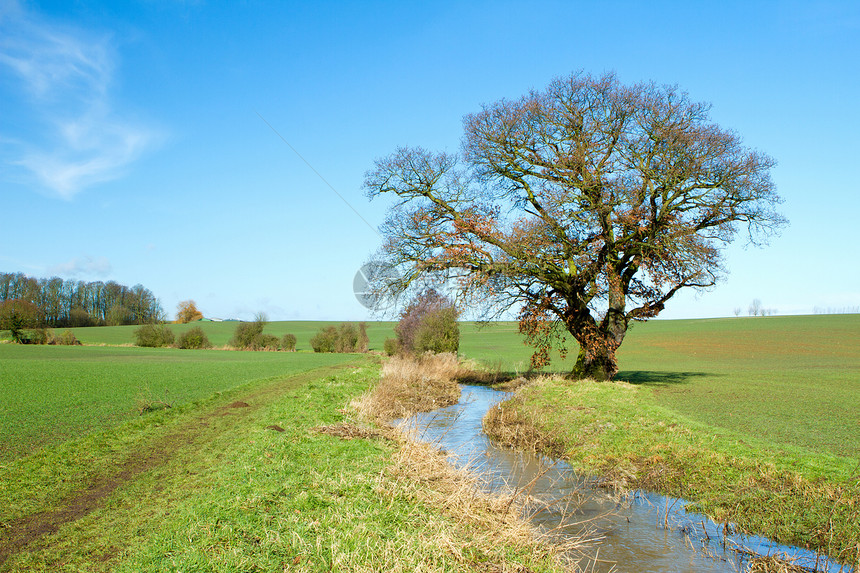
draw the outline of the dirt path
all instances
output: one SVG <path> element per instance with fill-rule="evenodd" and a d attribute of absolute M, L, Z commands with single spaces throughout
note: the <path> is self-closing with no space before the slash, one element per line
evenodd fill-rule
<path fill-rule="evenodd" d="M 344 368 L 353 368 L 355 364 L 345 364 L 312 370 L 276 381 L 236 397 L 232 403 L 199 413 L 191 420 L 172 432 L 155 440 L 143 451 L 134 453 L 109 475 L 96 478 L 79 490 L 61 501 L 57 509 L 33 514 L 2 524 L 0 543 L 0 568 L 12 556 L 31 547 L 46 547 L 45 537 L 57 532 L 62 527 L 84 517 L 102 506 L 115 490 L 128 484 L 141 474 L 165 464 L 172 459 L 177 450 L 190 444 L 202 444 L 220 433 L 228 431 L 234 423 L 218 424 L 216 429 L 210 422 L 215 417 L 244 416 L 269 403 L 272 399 L 313 380 L 319 379 Z"/>

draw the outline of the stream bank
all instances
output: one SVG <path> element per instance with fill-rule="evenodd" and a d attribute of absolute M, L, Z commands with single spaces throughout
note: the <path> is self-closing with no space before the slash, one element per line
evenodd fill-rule
<path fill-rule="evenodd" d="M 538 454 L 514 451 L 494 444 L 482 431 L 482 420 L 486 412 L 511 396 L 488 388 L 465 386 L 460 403 L 428 413 L 416 415 L 410 422 L 412 430 L 420 439 L 436 443 L 450 454 L 453 464 L 468 468 L 482 478 L 486 489 L 513 489 L 529 497 L 532 520 L 544 530 L 556 535 L 589 535 L 597 539 L 596 557 L 580 556 L 580 566 L 595 571 L 706 571 L 723 572 L 745 570 L 751 561 L 748 553 L 769 555 L 784 553 L 808 566 L 824 571 L 839 571 L 841 567 L 810 552 L 779 545 L 762 538 L 736 535 L 731 524 L 716 524 L 700 514 L 687 513 L 684 501 L 643 492 L 624 497 L 608 494 L 595 480 L 576 474 L 567 463 L 552 461 Z"/>

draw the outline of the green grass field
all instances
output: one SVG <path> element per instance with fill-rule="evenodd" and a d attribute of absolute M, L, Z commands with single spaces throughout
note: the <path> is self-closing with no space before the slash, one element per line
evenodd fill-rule
<path fill-rule="evenodd" d="M 842 455 L 857 455 L 860 439 L 860 315 L 823 315 L 815 316 L 656 321 L 634 325 L 619 352 L 620 379 L 651 388 L 660 403 L 692 419 L 759 438 Z M 169 349 L 21 347 L 0 344 L 0 389 L 7 398 L 0 403 L 3 425 L 0 429 L 0 449 L 1 461 L 28 449 L 27 443 L 47 443 L 84 427 L 100 427 L 136 414 L 137 398 L 155 398 L 177 403 L 202 398 L 211 393 L 254 378 L 278 375 L 282 364 L 304 364 L 301 350 L 309 351 L 309 339 L 322 327 L 336 322 L 288 321 L 267 324 L 266 331 L 279 337 L 288 332 L 295 334 L 299 351 L 288 361 L 282 353 L 234 353 L 222 351 L 182 351 Z M 461 324 L 461 355 L 502 371 L 526 372 L 531 349 L 524 345 L 513 321 L 482 326 L 467 322 Z M 86 345 L 131 345 L 135 326 L 74 329 L 75 335 Z M 190 325 L 170 325 L 177 334 L 195 325 L 201 326 L 216 346 L 227 344 L 236 327 L 236 322 L 201 322 Z M 386 338 L 393 336 L 393 322 L 368 322 L 371 349 L 380 350 Z M 550 370 L 564 373 L 572 367 L 574 355 L 562 360 L 555 358 Z"/>
<path fill-rule="evenodd" d="M 822 511 L 842 516 L 837 526 L 860 531 L 856 518 L 856 490 L 860 458 L 860 314 L 648 322 L 634 326 L 620 350 L 618 379 L 633 386 L 602 384 L 585 394 L 573 392 L 569 382 L 554 386 L 533 400 L 561 413 L 551 424 L 574 435 L 586 425 L 597 441 L 579 455 L 581 463 L 604 469 L 608 460 L 645 467 L 652 462 L 663 468 L 666 493 L 694 497 L 704 509 L 781 536 L 815 543 L 813 526 Z M 0 522 L 52 508 L 77 488 L 186 422 L 189 416 L 249 391 L 313 369 L 367 360 L 357 355 L 321 355 L 308 352 L 310 337 L 329 322 L 274 322 L 265 331 L 280 336 L 289 331 L 297 336 L 300 353 L 261 353 L 218 350 L 195 351 L 130 347 L 135 327 L 75 329 L 85 347 L 41 347 L 0 344 L 0 501 L 5 509 Z M 461 355 L 505 372 L 525 372 L 531 350 L 523 345 L 513 322 L 483 326 L 461 324 Z M 719 508 L 728 500 L 751 515 L 761 505 L 765 520 L 774 516 L 769 490 L 781 504 L 779 511 L 792 516 L 793 531 L 778 523 L 762 526 Z M 227 344 L 237 323 L 200 323 L 215 345 Z M 384 339 L 392 335 L 393 323 L 369 323 L 370 347 L 380 350 Z M 790 501 L 820 494 L 831 500 L 831 506 L 797 510 Z M 194 569 L 211 547 L 206 544 L 175 563 Z M 173 407 L 140 415 L 141 404 L 160 406 L 164 401 Z M 215 542 L 223 553 L 240 540 L 228 536 Z M 573 363 L 555 360 L 552 370 L 566 372 Z M 151 556 L 178 541 L 153 544 Z M 239 441 L 231 446 L 239 457 L 246 448 Z M 177 334 L 194 325 L 172 325 Z M 844 557 L 854 551 L 837 544 Z M 255 480 L 252 474 L 226 478 Z M 185 535 L 177 521 L 175 536 Z M 179 461 L 171 471 L 184 472 Z M 29 562 L 26 569 L 43 570 Z"/>
<path fill-rule="evenodd" d="M 28 373 L 54 364 L 57 378 L 73 371 L 100 372 L 106 363 L 120 380 L 135 370 L 152 378 L 169 378 L 175 387 L 188 391 L 186 398 L 210 393 L 208 397 L 167 409 L 150 411 L 100 430 L 81 424 L 81 435 L 0 464 L 0 572 L 307 571 L 425 571 L 433 573 L 474 571 L 473 563 L 490 563 L 499 568 L 551 573 L 560 570 L 546 549 L 535 545 L 502 503 L 483 502 L 470 493 L 459 503 L 468 510 L 453 510 L 452 493 L 472 491 L 443 467 L 444 455 L 433 459 L 374 430 L 361 439 L 346 440 L 317 431 L 324 424 L 363 424 L 349 408 L 350 402 L 373 386 L 379 377 L 378 359 L 371 356 L 207 351 L 197 352 L 107 347 L 40 348 L 3 346 L 3 366 L 20 351 L 17 382 L 35 392 L 47 379 L 34 380 Z M 93 376 L 100 384 L 70 381 L 87 400 L 100 401 L 117 388 L 109 376 Z M 178 378 L 167 374 L 184 363 L 201 376 Z M 216 378 L 207 388 L 200 387 L 206 377 Z M 513 532 L 506 538 L 498 535 L 505 527 Z"/>
<path fill-rule="evenodd" d="M 814 316 L 717 319 L 712 320 L 658 321 L 637 325 L 627 337 L 619 355 L 619 379 L 651 388 L 657 403 L 691 419 L 777 444 L 787 444 L 826 453 L 860 458 L 860 315 L 820 315 Z"/>
<path fill-rule="evenodd" d="M 39 447 L 53 444 L 94 431 L 101 430 L 138 417 L 140 409 L 150 402 L 156 407 L 162 402 L 177 406 L 201 400 L 255 380 L 286 376 L 319 367 L 343 363 L 355 357 L 350 355 L 301 353 L 241 352 L 214 350 L 189 350 L 86 346 L 28 346 L 1 344 L 0 353 L 0 464 Z"/>
<path fill-rule="evenodd" d="M 634 327 L 619 352 L 618 384 L 570 381 L 556 378 L 525 388 L 520 397 L 502 410 L 501 424 L 491 422 L 493 433 L 506 440 L 506 427 L 537 426 L 541 441 L 562 452 L 578 468 L 605 476 L 628 487 L 644 488 L 694 501 L 694 506 L 719 520 L 737 523 L 743 530 L 763 534 L 784 542 L 818 549 L 847 564 L 860 567 L 860 380 L 860 315 L 834 315 L 678 321 L 655 321 Z"/>

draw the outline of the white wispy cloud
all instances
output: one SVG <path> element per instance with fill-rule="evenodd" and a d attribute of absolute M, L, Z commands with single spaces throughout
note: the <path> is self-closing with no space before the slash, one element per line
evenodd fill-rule
<path fill-rule="evenodd" d="M 107 276 L 113 267 L 106 257 L 99 257 L 95 258 L 87 256 L 73 258 L 69 261 L 47 268 L 49 274 L 68 277 L 85 276 Z"/>
<path fill-rule="evenodd" d="M 45 187 L 65 198 L 70 198 L 89 185 L 120 177 L 129 165 L 157 143 L 160 137 L 158 130 L 133 122 L 124 115 L 110 95 L 117 62 L 110 36 L 96 36 L 84 30 L 48 22 L 28 12 L 18 4 L 8 2 L 0 5 L 0 73 L 9 77 L 23 96 L 29 111 L 27 133 L 7 134 L 2 138 L 9 152 L 9 163 L 19 167 Z"/>

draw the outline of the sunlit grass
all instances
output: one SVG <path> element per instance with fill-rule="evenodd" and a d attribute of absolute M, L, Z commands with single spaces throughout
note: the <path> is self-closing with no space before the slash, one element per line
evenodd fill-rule
<path fill-rule="evenodd" d="M 205 398 L 255 380 L 289 375 L 319 367 L 353 360 L 354 356 L 331 354 L 246 352 L 108 347 L 27 346 L 0 343 L 0 463 L 32 451 L 38 447 L 54 444 L 136 418 L 147 401 L 178 406 Z"/>
<path fill-rule="evenodd" d="M 195 406 L 147 413 L 138 420 L 13 462 L 0 470 L 0 520 L 8 526 L 21 516 L 20 506 L 29 504 L 25 516 L 63 505 L 63 497 L 45 495 L 39 508 L 27 497 L 27 491 L 59 489 L 63 483 L 52 475 L 78 454 L 88 452 L 97 471 L 75 478 L 80 489 L 92 479 L 115 472 L 117 464 L 140 449 L 157 445 L 167 450 L 164 461 L 133 476 L 105 498 L 99 507 L 11 556 L 0 571 L 107 571 L 130 572 L 181 571 L 393 571 L 460 572 L 486 566 L 487 570 L 559 571 L 557 563 L 513 515 L 476 496 L 466 476 L 457 477 L 444 463 L 444 455 L 424 452 L 377 430 L 360 439 L 345 440 L 318 430 L 333 425 L 363 423 L 351 416 L 347 405 L 377 382 L 380 369 L 353 355 L 358 364 L 277 380 L 257 381 Z M 502 526 L 510 521 L 515 529 L 511 536 L 500 536 Z M 237 398 L 249 401 L 249 407 L 230 407 Z M 462 490 L 461 503 L 453 493 Z"/>

